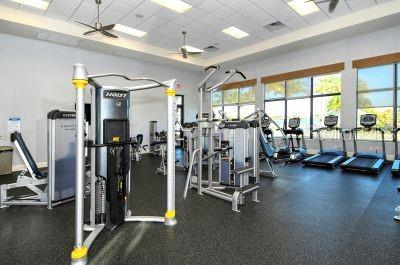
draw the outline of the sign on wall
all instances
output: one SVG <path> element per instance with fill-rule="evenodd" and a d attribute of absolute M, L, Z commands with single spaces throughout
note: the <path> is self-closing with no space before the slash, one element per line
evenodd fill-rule
<path fill-rule="evenodd" d="M 17 132 L 21 132 L 21 118 L 17 116 L 10 116 L 8 120 L 8 132 L 11 133 L 17 131 Z"/>

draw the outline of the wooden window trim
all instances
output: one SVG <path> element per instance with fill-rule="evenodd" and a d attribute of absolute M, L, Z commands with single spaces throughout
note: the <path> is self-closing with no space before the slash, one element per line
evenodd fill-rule
<path fill-rule="evenodd" d="M 344 62 L 340 62 L 342 63 L 338 63 L 322 66 L 299 70 L 275 75 L 267 76 L 261 78 L 261 83 L 266 84 L 285 81 L 295 79 L 314 76 L 339 72 L 344 70 L 345 64 Z"/>
<path fill-rule="evenodd" d="M 398 62 L 400 61 L 400 51 L 399 53 L 395 53 L 382 55 L 356 60 L 355 59 L 352 63 L 352 67 L 355 68 L 362 68 L 378 66 Z"/>
<path fill-rule="evenodd" d="M 219 90 L 226 90 L 238 88 L 248 87 L 252 87 L 256 85 L 257 83 L 257 79 L 249 79 L 251 80 L 247 80 L 238 82 L 228 83 L 223 85 Z"/>

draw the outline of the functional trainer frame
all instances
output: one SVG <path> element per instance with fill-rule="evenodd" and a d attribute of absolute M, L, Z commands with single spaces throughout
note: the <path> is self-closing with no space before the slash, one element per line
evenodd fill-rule
<path fill-rule="evenodd" d="M 97 180 L 96 169 L 103 165 L 96 165 L 96 156 L 97 148 L 108 147 L 117 147 L 128 146 L 129 149 L 131 143 L 123 140 L 113 138 L 111 143 L 102 143 L 94 145 L 91 151 L 91 169 L 90 176 L 91 180 L 90 225 L 84 226 L 84 183 L 85 171 L 84 164 L 85 154 L 84 152 L 85 148 L 84 141 L 85 137 L 84 126 L 85 121 L 84 112 L 84 94 L 86 86 L 89 84 L 93 87 L 91 91 L 92 95 L 92 121 L 109 119 L 109 116 L 105 115 L 100 119 L 96 119 L 97 111 L 102 106 L 97 106 L 96 95 L 99 92 L 111 92 L 118 91 L 126 97 L 130 97 L 131 92 L 162 87 L 165 91 L 167 98 L 168 111 L 167 128 L 167 150 L 168 154 L 167 161 L 167 209 L 164 216 L 132 216 L 130 210 L 128 210 L 128 199 L 130 191 L 130 167 L 128 174 L 125 193 L 126 193 L 124 210 L 124 214 L 122 222 L 154 222 L 163 223 L 168 226 L 172 226 L 176 224 L 175 213 L 175 142 L 174 121 L 175 117 L 174 113 L 175 97 L 175 79 L 163 82 L 147 78 L 132 78 L 128 76 L 116 73 L 112 73 L 89 75 L 84 65 L 79 63 L 74 65 L 72 82 L 76 90 L 76 105 L 77 125 L 76 133 L 77 137 L 76 146 L 76 188 L 75 229 L 75 244 L 74 249 L 71 254 L 71 264 L 87 264 L 87 254 L 88 250 L 95 239 L 105 227 L 105 222 L 96 222 L 96 188 L 94 184 Z M 95 79 L 104 77 L 119 77 L 129 81 L 144 81 L 151 82 L 150 84 L 127 87 L 104 86 L 98 83 Z M 99 135 L 97 124 L 92 124 L 91 129 L 91 136 L 95 137 Z M 129 113 L 129 100 L 123 107 Z M 84 231 L 91 232 L 84 240 Z M 122 102 L 117 102 L 116 106 L 121 107 Z M 114 107 L 105 103 L 105 107 Z M 116 128 L 121 128 L 115 123 Z M 115 160 L 119 161 L 120 157 Z M 101 163 L 105 162 L 101 159 Z M 129 132 L 129 125 L 127 129 Z"/>

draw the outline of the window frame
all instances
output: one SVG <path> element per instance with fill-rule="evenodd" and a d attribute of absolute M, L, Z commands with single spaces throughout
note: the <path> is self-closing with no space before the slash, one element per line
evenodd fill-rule
<path fill-rule="evenodd" d="M 393 128 L 397 128 L 398 118 L 397 112 L 400 105 L 397 104 L 397 93 L 400 91 L 400 87 L 398 87 L 398 78 L 397 74 L 400 63 L 400 61 L 394 62 L 376 65 L 366 66 L 357 68 L 357 78 L 356 101 L 356 127 L 358 126 L 359 110 L 359 94 L 370 94 L 378 92 L 383 92 L 392 91 L 393 95 L 392 106 L 387 106 L 386 108 L 392 108 L 392 117 L 393 115 L 392 126 Z M 392 75 L 393 81 L 393 87 L 391 88 L 378 89 L 364 90 L 359 91 L 359 70 L 377 67 L 384 66 L 393 65 L 393 71 Z M 391 133 L 391 140 L 385 138 L 385 141 L 393 142 L 395 141 L 393 136 Z M 358 139 L 358 141 L 375 141 L 377 140 L 364 139 Z M 371 108 L 377 108 L 376 106 Z"/>
<path fill-rule="evenodd" d="M 286 124 L 287 126 L 288 118 L 288 101 L 292 100 L 301 99 L 310 99 L 310 122 L 309 126 L 310 130 L 308 139 L 314 139 L 314 135 L 312 131 L 313 131 L 314 127 L 314 98 L 318 98 L 330 96 L 341 96 L 341 91 L 339 92 L 319 94 L 314 94 L 314 78 L 316 77 L 334 75 L 338 74 L 340 77 L 340 81 L 342 81 L 342 76 L 341 71 L 337 72 L 333 72 L 298 78 L 295 79 L 309 78 L 311 79 L 310 85 L 311 92 L 310 90 L 310 95 L 304 96 L 292 97 L 288 98 L 288 94 L 287 91 L 288 87 L 287 82 L 291 80 L 277 81 L 273 83 L 284 82 L 285 90 L 285 96 L 280 98 L 266 99 L 265 96 L 266 86 L 267 84 L 263 83 L 264 101 L 264 111 L 267 102 L 278 101 L 284 101 L 285 107 L 285 113 L 284 113 Z"/>

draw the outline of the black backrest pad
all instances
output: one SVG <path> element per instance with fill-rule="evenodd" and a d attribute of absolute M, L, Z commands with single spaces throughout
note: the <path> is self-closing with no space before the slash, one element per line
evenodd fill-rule
<path fill-rule="evenodd" d="M 137 144 L 140 145 L 143 143 L 143 134 L 138 134 L 136 137 Z"/>
<path fill-rule="evenodd" d="M 46 176 L 40 172 L 35 161 L 32 156 L 23 139 L 21 133 L 17 132 L 13 132 L 12 134 L 11 132 L 11 141 L 13 142 L 17 141 L 23 152 L 33 172 L 36 176 L 38 178 L 45 178 Z"/>

